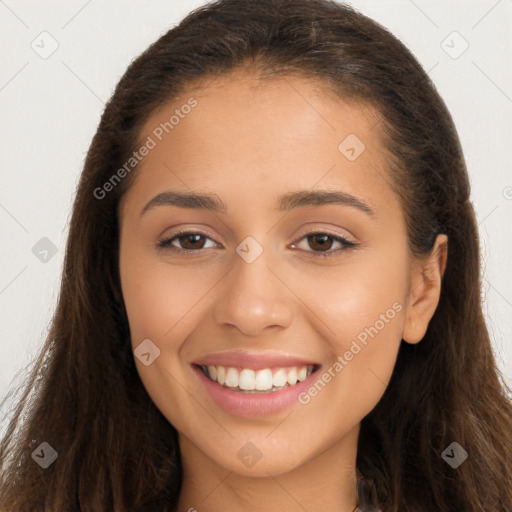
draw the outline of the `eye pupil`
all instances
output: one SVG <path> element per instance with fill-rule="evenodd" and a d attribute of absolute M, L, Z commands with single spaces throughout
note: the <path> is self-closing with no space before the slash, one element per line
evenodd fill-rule
<path fill-rule="evenodd" d="M 319 233 L 321 234 L 314 234 L 309 236 L 308 239 L 313 239 L 317 243 L 319 239 L 323 240 L 319 242 L 319 247 L 316 248 L 325 249 L 330 249 L 332 242 L 332 240 L 330 244 L 326 244 L 327 239 L 332 238 L 329 234 L 323 234 Z M 310 244 L 311 248 L 315 249 L 315 247 L 314 247 Z"/>
<path fill-rule="evenodd" d="M 183 245 L 183 240 L 185 240 L 185 244 L 190 242 L 193 246 L 192 249 L 194 249 L 198 247 L 197 245 L 194 245 L 194 243 L 197 243 L 198 239 L 203 237 L 204 236 L 198 233 L 191 233 L 189 234 L 183 235 L 179 237 L 180 243 L 186 250 L 186 245 Z M 204 241 L 203 244 L 204 246 Z"/>

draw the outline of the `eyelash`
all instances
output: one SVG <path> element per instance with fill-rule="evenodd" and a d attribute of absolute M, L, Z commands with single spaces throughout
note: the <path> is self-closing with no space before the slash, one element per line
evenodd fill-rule
<path fill-rule="evenodd" d="M 356 248 L 359 244 L 350 241 L 340 236 L 334 235 L 328 232 L 320 231 L 313 231 L 303 234 L 298 240 L 299 242 L 308 237 L 315 235 L 326 235 L 330 237 L 335 241 L 340 243 L 343 247 L 337 250 L 317 251 L 312 250 L 304 252 L 310 252 L 319 257 L 328 257 L 336 255 L 349 249 Z M 170 245 L 173 241 L 185 235 L 198 235 L 214 240 L 202 232 L 190 231 L 185 230 L 177 233 L 170 237 L 160 240 L 156 245 L 158 250 L 162 249 L 169 250 L 173 252 L 184 253 L 188 253 L 192 256 L 195 253 L 201 252 L 204 249 L 183 249 Z M 295 245 L 296 241 L 292 244 Z"/>

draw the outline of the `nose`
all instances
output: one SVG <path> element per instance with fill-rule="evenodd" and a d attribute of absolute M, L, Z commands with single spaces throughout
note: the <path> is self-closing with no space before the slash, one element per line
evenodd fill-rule
<path fill-rule="evenodd" d="M 222 289 L 215 306 L 214 315 L 215 320 L 219 326 L 230 326 L 237 329 L 244 335 L 250 337 L 260 337 L 271 329 L 284 328 L 289 326 L 293 319 L 293 293 L 287 285 L 285 276 L 279 272 L 279 266 L 272 262 L 268 256 L 268 251 L 264 250 L 257 259 L 249 263 L 235 252 L 233 256 L 233 269 L 223 278 Z"/>

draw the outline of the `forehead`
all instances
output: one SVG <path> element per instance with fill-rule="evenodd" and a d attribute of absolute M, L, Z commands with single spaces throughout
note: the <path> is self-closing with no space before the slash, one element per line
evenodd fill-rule
<path fill-rule="evenodd" d="M 385 203 L 395 198 L 387 182 L 385 151 L 378 128 L 378 113 L 368 103 L 343 101 L 318 81 L 293 74 L 262 81 L 252 73 L 235 72 L 207 81 L 188 89 L 172 102 L 154 112 L 141 130 L 140 141 L 152 140 L 154 146 L 142 160 L 136 171 L 137 177 L 127 195 L 148 198 L 168 188 L 183 190 L 210 190 L 226 198 L 227 203 L 237 200 L 246 205 L 257 202 L 260 207 L 287 190 L 319 188 L 339 188 L 367 199 L 370 204 Z M 192 109 L 186 105 L 196 104 Z"/>

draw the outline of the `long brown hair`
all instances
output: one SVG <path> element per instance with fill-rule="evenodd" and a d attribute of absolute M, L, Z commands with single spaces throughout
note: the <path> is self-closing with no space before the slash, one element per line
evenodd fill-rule
<path fill-rule="evenodd" d="M 362 420 L 357 459 L 360 510 L 375 510 L 375 500 L 384 511 L 498 511 L 512 509 L 512 409 L 510 391 L 496 365 L 482 310 L 479 241 L 466 166 L 452 118 L 427 74 L 406 47 L 379 24 L 343 4 L 326 0 L 220 0 L 196 9 L 131 63 L 107 104 L 89 149 L 73 205 L 59 298 L 46 341 L 27 379 L 1 442 L 0 510 L 5 511 L 134 511 L 174 510 L 180 490 L 182 474 L 176 431 L 152 402 L 138 376 L 130 343 L 130 333 L 119 280 L 118 203 L 136 175 L 136 168 L 99 199 L 98 191 L 140 146 L 140 128 L 153 112 L 193 86 L 245 65 L 265 79 L 294 72 L 319 81 L 345 101 L 361 101 L 373 105 L 380 115 L 377 129 L 388 152 L 389 178 L 403 206 L 411 252 L 419 256 L 428 254 L 438 233 L 448 234 L 449 252 L 439 305 L 420 344 L 402 343 L 391 381 L 375 409 Z M 59 454 L 46 470 L 32 460 L 31 453 L 45 441 Z M 455 441 L 469 454 L 467 460 L 454 469 L 440 455 Z"/>

